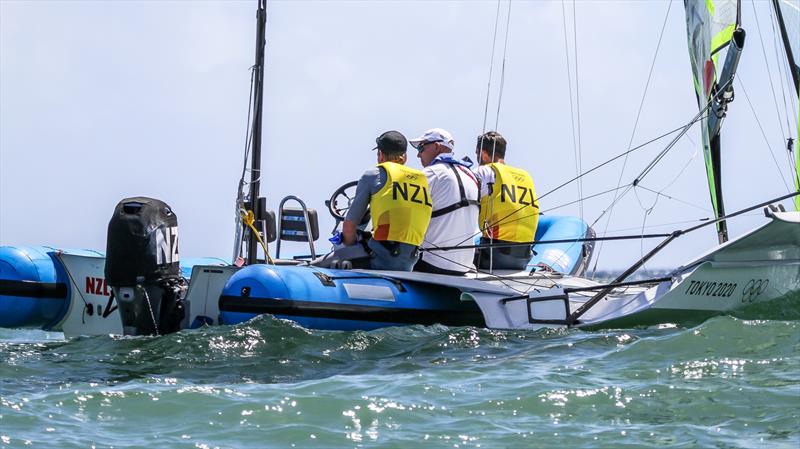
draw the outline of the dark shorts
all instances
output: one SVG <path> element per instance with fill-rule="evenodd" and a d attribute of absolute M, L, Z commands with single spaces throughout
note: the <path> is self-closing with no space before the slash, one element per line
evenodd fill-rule
<path fill-rule="evenodd" d="M 370 268 L 376 270 L 411 271 L 421 255 L 417 246 L 404 243 L 387 241 L 377 241 L 371 238 L 368 243 L 368 247 L 372 252 L 370 262 Z"/>
<path fill-rule="evenodd" d="M 478 249 L 476 252 L 476 261 L 475 265 L 479 268 L 485 270 L 490 268 L 495 269 L 522 270 L 526 268 L 528 263 L 533 256 L 532 247 L 529 245 L 523 246 Z M 512 243 L 501 240 L 492 240 L 492 244 Z M 480 244 L 489 244 L 490 239 L 481 238 Z"/>

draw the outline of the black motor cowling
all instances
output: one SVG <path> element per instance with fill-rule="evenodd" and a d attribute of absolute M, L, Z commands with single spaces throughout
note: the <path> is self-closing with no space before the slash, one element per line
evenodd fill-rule
<path fill-rule="evenodd" d="M 186 313 L 183 301 L 188 286 L 180 272 L 178 246 L 178 228 L 177 217 L 169 206 L 160 200 L 144 197 L 125 198 L 117 204 L 108 227 L 106 254 L 105 276 L 118 303 L 124 335 L 156 335 L 174 332 L 180 329 Z"/>

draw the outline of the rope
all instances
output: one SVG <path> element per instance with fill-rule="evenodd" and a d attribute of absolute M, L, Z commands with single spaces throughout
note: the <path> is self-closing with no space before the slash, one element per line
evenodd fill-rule
<path fill-rule="evenodd" d="M 140 285 L 137 286 L 143 293 L 146 301 L 148 305 L 148 307 L 154 327 L 155 332 L 156 336 L 160 335 L 157 322 L 154 315 L 154 311 L 148 294 L 145 288 Z"/>
<path fill-rule="evenodd" d="M 254 225 L 255 221 L 255 217 L 252 210 L 248 210 L 240 209 L 240 216 L 242 220 L 243 224 L 250 228 L 253 234 L 261 245 L 266 257 L 267 263 L 274 264 L 274 262 L 269 253 L 268 247 L 262 239 L 260 233 Z"/>
<path fill-rule="evenodd" d="M 75 291 L 77 291 L 80 297 L 84 304 L 81 320 L 82 324 L 85 324 L 85 315 L 89 304 L 85 298 L 80 288 L 79 288 L 70 271 L 65 269 L 64 271 L 66 272 Z M 55 254 L 62 266 L 66 266 L 66 265 L 61 257 L 61 252 L 57 251 Z"/>

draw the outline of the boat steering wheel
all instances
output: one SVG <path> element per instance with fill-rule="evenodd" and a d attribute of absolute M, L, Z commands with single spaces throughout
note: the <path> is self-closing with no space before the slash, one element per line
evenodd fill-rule
<path fill-rule="evenodd" d="M 359 181 L 355 180 L 342 185 L 333 192 L 330 198 L 325 203 L 330 213 L 337 222 L 344 221 L 347 213 L 355 196 L 356 187 Z M 359 225 L 368 223 L 370 219 L 369 206 L 368 204 L 366 214 Z"/>

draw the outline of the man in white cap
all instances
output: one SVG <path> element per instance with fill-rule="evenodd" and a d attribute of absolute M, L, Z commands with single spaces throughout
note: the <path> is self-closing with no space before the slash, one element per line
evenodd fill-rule
<path fill-rule="evenodd" d="M 473 235 L 478 231 L 478 204 L 479 186 L 477 178 L 470 169 L 472 162 L 468 160 L 457 160 L 454 156 L 454 139 L 448 131 L 439 128 L 427 130 L 421 137 L 410 140 L 410 144 L 417 150 L 430 191 L 433 208 L 432 217 L 422 244 L 422 248 L 433 248 L 459 245 L 466 240 L 471 244 Z M 440 251 L 424 251 L 421 259 L 414 267 L 415 271 L 454 275 L 462 275 L 474 269 L 473 263 L 475 251 L 471 249 Z"/>

